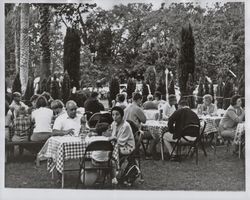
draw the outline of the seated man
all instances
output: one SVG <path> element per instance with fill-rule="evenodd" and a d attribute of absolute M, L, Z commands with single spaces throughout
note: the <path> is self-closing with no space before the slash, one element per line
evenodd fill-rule
<path fill-rule="evenodd" d="M 181 133 L 183 129 L 186 125 L 192 124 L 196 124 L 198 125 L 200 124 L 198 116 L 188 107 L 188 102 L 185 100 L 180 100 L 178 104 L 178 110 L 173 113 L 170 117 L 168 123 L 169 132 L 166 132 L 163 137 L 164 144 L 165 144 L 170 155 L 172 153 L 172 157 L 171 160 L 174 161 L 178 160 L 177 155 L 176 157 L 176 152 L 171 153 L 173 150 L 172 146 L 170 142 L 176 142 L 179 137 L 181 136 Z M 189 140 L 194 140 L 197 138 L 187 136 L 186 138 Z M 182 141 L 183 142 L 185 142 L 184 138 Z"/>
<path fill-rule="evenodd" d="M 55 136 L 56 135 L 71 135 L 78 136 L 80 132 L 81 124 L 81 120 L 82 116 L 77 114 L 76 109 L 77 111 L 77 106 L 75 101 L 69 100 L 66 104 L 66 113 L 63 114 L 57 117 L 54 123 L 53 129 L 53 133 L 51 133 Z"/>
<path fill-rule="evenodd" d="M 138 128 L 140 128 L 140 124 L 146 122 L 146 117 L 141 107 L 140 108 L 142 101 L 142 95 L 139 93 L 134 93 L 133 96 L 133 100 L 132 104 L 129 105 L 124 111 L 124 120 L 128 120 L 132 121 L 136 124 Z"/>
<path fill-rule="evenodd" d="M 157 106 L 158 110 L 159 109 L 167 102 L 163 100 L 162 101 L 162 96 L 161 92 L 157 91 L 154 93 L 154 96 L 155 100 L 153 101 Z"/>
<path fill-rule="evenodd" d="M 86 112 L 91 112 L 92 114 L 97 113 L 101 111 L 104 111 L 105 110 L 103 104 L 99 102 L 98 97 L 99 94 L 97 92 L 93 92 L 89 98 L 85 101 L 84 106 Z"/>
<path fill-rule="evenodd" d="M 139 93 L 134 93 L 133 98 L 133 103 L 126 108 L 124 112 L 124 120 L 129 120 L 134 122 L 138 128 L 139 130 L 140 128 L 140 124 L 146 122 L 146 116 L 143 111 L 139 106 L 141 105 L 142 99 L 142 95 Z M 158 135 L 151 135 L 151 133 L 147 132 L 144 134 L 145 138 L 152 138 L 153 136 L 153 139 L 150 144 L 150 150 L 149 150 L 154 159 L 158 159 L 156 157 L 156 146 L 159 141 L 159 139 Z"/>
<path fill-rule="evenodd" d="M 147 97 L 147 101 L 145 103 L 144 101 L 143 108 L 145 110 L 156 109 L 157 110 L 158 109 L 157 105 L 153 102 L 153 95 L 149 94 Z"/>
<path fill-rule="evenodd" d="M 177 100 L 175 95 L 174 94 L 170 94 L 172 95 L 169 95 L 168 99 L 168 103 L 167 101 L 163 106 L 163 119 L 168 119 L 176 110 L 176 106 Z"/>
<path fill-rule="evenodd" d="M 128 105 L 127 100 L 126 102 L 125 95 L 123 94 L 117 94 L 117 101 L 115 105 L 116 106 L 118 106 L 122 108 L 123 109 L 125 109 Z"/>

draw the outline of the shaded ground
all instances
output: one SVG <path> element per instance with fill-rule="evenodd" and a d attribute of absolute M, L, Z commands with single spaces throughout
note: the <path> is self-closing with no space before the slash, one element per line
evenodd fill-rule
<path fill-rule="evenodd" d="M 226 146 L 218 148 L 216 157 L 214 155 L 212 150 L 208 150 L 208 157 L 204 157 L 203 153 L 199 151 L 199 161 L 198 165 L 195 164 L 195 160 L 190 158 L 181 162 L 160 161 L 146 160 L 142 160 L 142 170 L 144 177 L 144 183 L 136 182 L 134 186 L 130 189 L 141 190 L 197 190 L 228 191 L 245 191 L 245 160 L 240 159 L 236 156 L 226 151 Z M 40 167 L 36 167 L 34 161 L 35 157 L 27 152 L 26 151 L 24 156 L 12 158 L 5 166 L 5 186 L 13 188 L 60 188 L 60 184 L 50 178 L 51 176 L 46 169 L 46 161 L 41 163 Z M 65 188 L 75 188 L 77 177 L 77 172 L 70 172 L 65 175 Z M 72 166 L 76 164 L 76 161 L 68 161 L 67 165 Z"/>

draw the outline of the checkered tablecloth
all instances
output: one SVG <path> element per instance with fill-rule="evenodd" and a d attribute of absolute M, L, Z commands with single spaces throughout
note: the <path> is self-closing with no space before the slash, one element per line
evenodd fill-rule
<path fill-rule="evenodd" d="M 201 116 L 200 119 L 202 119 L 206 121 L 206 127 L 204 131 L 204 134 L 207 135 L 211 133 L 217 132 L 218 131 L 219 123 L 222 118 L 223 117 L 217 116 Z"/>
<path fill-rule="evenodd" d="M 141 126 L 142 131 L 149 131 L 151 133 L 152 137 L 159 137 L 160 135 L 160 138 L 162 134 L 168 131 L 168 122 L 166 121 L 149 120 L 148 120 L 147 120 L 145 124 L 142 124 L 142 128 Z"/>
<path fill-rule="evenodd" d="M 234 143 L 237 145 L 241 144 L 242 140 L 242 136 L 244 136 L 245 132 L 245 123 L 239 123 L 237 126 L 234 139 Z"/>
<path fill-rule="evenodd" d="M 48 171 L 52 172 L 55 168 L 56 168 L 58 172 L 62 173 L 64 169 L 64 161 L 68 160 L 69 159 L 78 159 L 83 158 L 86 148 L 88 144 L 84 139 L 83 137 L 63 136 L 57 136 L 49 138 L 41 150 L 38 154 L 38 158 L 41 159 L 47 158 L 48 159 L 47 166 Z M 114 150 L 112 156 L 114 160 L 118 163 L 119 157 L 119 152 L 118 145 L 114 143 Z M 87 152 L 87 157 L 90 157 L 91 152 L 89 152 L 88 154 Z"/>

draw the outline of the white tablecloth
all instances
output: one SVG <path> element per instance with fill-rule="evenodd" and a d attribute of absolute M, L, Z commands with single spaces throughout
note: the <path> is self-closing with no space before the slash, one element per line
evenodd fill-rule
<path fill-rule="evenodd" d="M 157 115 L 158 115 L 159 111 L 157 110 L 144 110 L 144 114 L 146 115 L 147 120 L 155 120 Z"/>
<path fill-rule="evenodd" d="M 234 139 L 234 143 L 238 145 L 241 144 L 242 140 L 242 137 L 245 133 L 245 123 L 243 122 L 244 123 L 239 123 L 237 126 Z"/>

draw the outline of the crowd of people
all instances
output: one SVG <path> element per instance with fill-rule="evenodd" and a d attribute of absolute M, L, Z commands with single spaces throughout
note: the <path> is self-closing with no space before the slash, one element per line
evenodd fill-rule
<path fill-rule="evenodd" d="M 198 115 L 217 115 L 217 110 L 216 105 L 212 103 L 213 99 L 211 95 L 207 94 L 203 96 L 203 103 L 197 106 L 197 111 L 195 112 L 188 107 L 188 103 L 185 99 L 181 99 L 177 105 L 177 99 L 175 95 L 169 95 L 167 101 L 162 100 L 162 94 L 158 91 L 153 95 L 149 94 L 146 102 L 142 102 L 142 95 L 137 92 L 133 93 L 132 99 L 128 101 L 126 92 L 121 92 L 113 102 L 109 112 L 113 120 L 112 124 L 102 123 L 96 125 L 96 134 L 91 133 L 85 137 L 88 141 L 93 141 L 104 138 L 110 141 L 115 141 L 119 147 L 119 151 L 121 155 L 129 155 L 135 148 L 135 140 L 132 129 L 130 125 L 131 121 L 140 131 L 142 125 L 149 119 L 145 112 L 154 110 L 156 114 L 152 120 L 164 120 L 168 121 L 168 132 L 164 134 L 163 140 L 169 154 L 172 154 L 171 160 L 177 160 L 177 156 L 172 147 L 172 142 L 175 142 L 180 135 L 183 128 L 188 124 L 200 124 Z M 6 141 L 45 141 L 52 136 L 62 136 L 66 135 L 79 136 L 83 130 L 88 128 L 87 122 L 93 114 L 98 113 L 105 110 L 104 105 L 99 101 L 97 92 L 93 92 L 84 104 L 84 108 L 79 108 L 76 102 L 72 100 L 67 101 L 65 105 L 60 99 L 53 100 L 49 93 L 45 92 L 40 95 L 34 95 L 30 100 L 32 106 L 27 106 L 22 102 L 20 93 L 14 91 L 13 96 L 13 100 L 9 105 L 6 101 L 5 110 L 5 135 Z M 226 111 L 219 125 L 219 136 L 233 139 L 237 125 L 244 120 L 245 113 L 241 106 L 242 102 L 240 96 L 236 95 L 231 98 L 231 104 Z M 152 135 L 149 131 L 144 133 L 144 138 L 153 137 L 150 144 L 148 156 L 152 156 L 152 159 L 157 159 L 156 147 L 159 141 L 159 135 Z M 106 162 L 106 154 L 92 155 L 93 162 Z M 116 172 L 114 172 L 112 178 L 112 183 L 117 184 Z M 91 114 L 86 117 L 85 114 Z M 93 136 L 96 136 L 95 140 Z"/>

